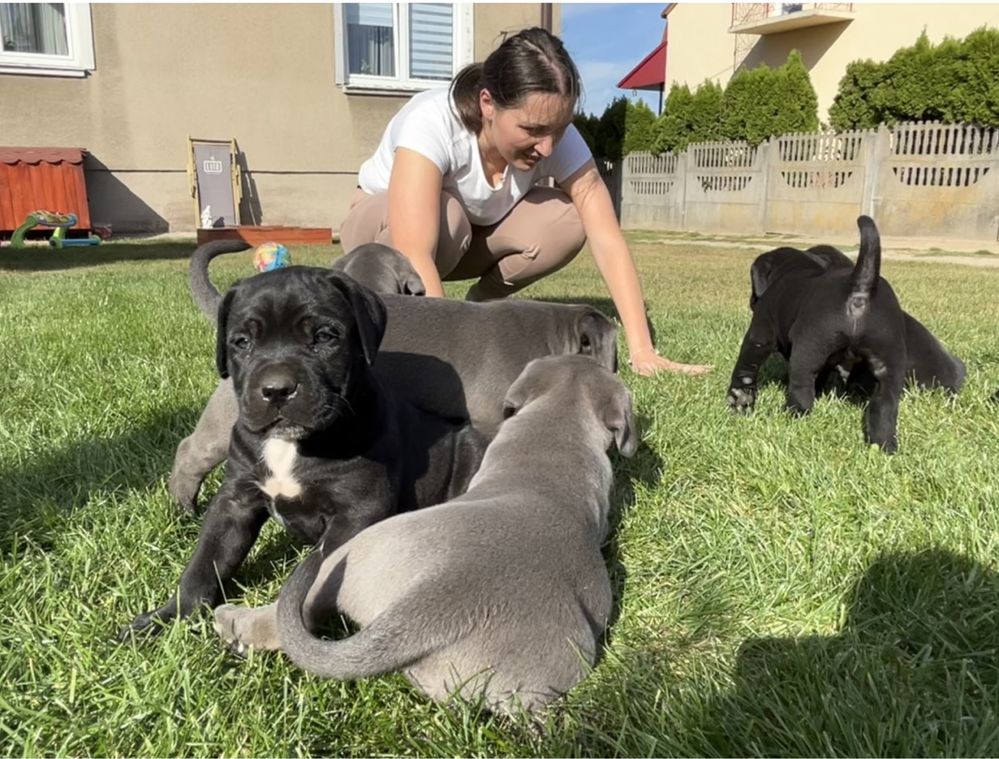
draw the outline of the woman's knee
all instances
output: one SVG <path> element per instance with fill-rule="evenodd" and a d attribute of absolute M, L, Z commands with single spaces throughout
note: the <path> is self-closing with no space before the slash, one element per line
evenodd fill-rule
<path fill-rule="evenodd" d="M 555 271 L 573 260 L 587 242 L 582 221 L 576 208 L 567 195 L 557 188 L 536 187 L 529 192 L 522 202 L 531 204 L 523 216 L 525 241 L 524 254 L 535 262 L 533 273 Z"/>

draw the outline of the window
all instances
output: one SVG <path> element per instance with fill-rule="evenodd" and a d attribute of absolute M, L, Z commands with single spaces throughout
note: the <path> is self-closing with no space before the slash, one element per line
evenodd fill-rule
<path fill-rule="evenodd" d="M 336 5 L 337 82 L 349 91 L 370 90 L 415 91 L 446 84 L 458 70 L 472 60 L 472 6 L 441 3 L 345 3 Z"/>
<path fill-rule="evenodd" d="M 82 76 L 94 67 L 94 58 L 89 3 L 0 3 L 0 73 L 26 73 L 50 75 Z"/>

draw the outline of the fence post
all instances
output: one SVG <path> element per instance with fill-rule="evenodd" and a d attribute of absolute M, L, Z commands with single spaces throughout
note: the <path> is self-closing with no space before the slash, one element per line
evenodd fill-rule
<path fill-rule="evenodd" d="M 773 157 L 776 152 L 776 136 L 772 136 L 758 147 L 759 173 L 762 183 L 762 190 L 756 194 L 759 199 L 758 220 L 759 233 L 767 233 L 769 186 Z"/>
<path fill-rule="evenodd" d="M 626 158 L 622 157 L 618 162 L 609 162 L 609 170 L 605 178 L 605 182 L 610 193 L 615 213 L 620 225 L 622 213 L 621 180 L 622 168 Z"/>
<path fill-rule="evenodd" d="M 627 225 L 630 221 L 629 217 L 630 213 L 630 206 L 632 202 L 630 195 L 631 183 L 630 181 L 632 170 L 631 171 L 632 162 L 627 154 L 621 157 L 620 168 L 620 205 L 619 222 L 622 228 L 628 228 Z"/>
<path fill-rule="evenodd" d="M 687 221 L 687 199 L 688 173 L 693 167 L 694 162 L 692 158 L 690 147 L 688 145 L 684 150 L 677 154 L 676 174 L 677 180 L 681 186 L 678 188 L 680 200 L 680 228 L 684 231 L 688 230 Z"/>
<path fill-rule="evenodd" d="M 866 168 L 865 178 L 860 206 L 860 213 L 876 218 L 875 214 L 880 197 L 878 193 L 878 183 L 883 164 L 889 156 L 890 144 L 890 132 L 884 124 L 880 124 L 876 130 L 865 137 L 865 157 L 864 164 Z"/>

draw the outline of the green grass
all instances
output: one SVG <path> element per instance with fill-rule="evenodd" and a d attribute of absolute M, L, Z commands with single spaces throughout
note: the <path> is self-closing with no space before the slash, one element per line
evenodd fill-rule
<path fill-rule="evenodd" d="M 708 378 L 624 376 L 634 393 L 644 444 L 633 460 L 617 460 L 615 533 L 606 551 L 619 602 L 603 658 L 590 676 L 547 716 L 546 730 L 427 702 L 399 675 L 352 683 L 325 682 L 299 672 L 278 654 L 231 658 L 205 621 L 177 623 L 158 639 L 118 645 L 112 637 L 133 615 L 158 605 L 171 593 L 196 540 L 199 521 L 177 514 L 164 485 L 176 443 L 190 431 L 213 386 L 213 327 L 196 311 L 186 290 L 186 245 L 105 245 L 95 249 L 0 251 L 0 487 L 0 677 L 0 754 L 30 756 L 551 755 L 996 755 L 999 746 L 999 410 L 987 399 L 999 385 L 999 271 L 938 263 L 885 261 L 883 269 L 904 305 L 969 364 L 968 385 L 955 400 L 936 392 L 907 394 L 900 411 L 900 454 L 890 458 L 861 444 L 861 409 L 841 399 L 822 398 L 806 420 L 784 414 L 780 385 L 763 386 L 754 416 L 736 417 L 725 408 L 726 385 L 748 318 L 748 267 L 755 253 L 736 247 L 658 245 L 632 237 L 660 347 L 671 359 L 715 365 Z M 272 599 L 302 550 L 269 524 L 233 593 L 254 604 Z M 525 293 L 532 297 L 609 304 L 588 254 Z M 248 259 L 236 256 L 212 268 L 218 283 L 251 273 Z M 325 263 L 331 256 L 323 249 L 294 249 L 297 263 Z"/>

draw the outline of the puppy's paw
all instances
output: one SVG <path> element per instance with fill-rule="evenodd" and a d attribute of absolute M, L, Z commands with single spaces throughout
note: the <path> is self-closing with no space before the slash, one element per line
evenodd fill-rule
<path fill-rule="evenodd" d="M 749 413 L 753 410 L 755 402 L 755 389 L 751 387 L 731 387 L 728 392 L 727 401 L 729 407 L 734 411 L 740 413 Z"/>
<path fill-rule="evenodd" d="M 276 630 L 276 604 L 259 608 L 255 608 L 225 604 L 215 609 L 213 626 L 216 632 L 228 645 L 231 651 L 240 656 L 246 656 L 250 648 L 261 650 L 276 650 L 279 646 Z"/>
<path fill-rule="evenodd" d="M 187 481 L 173 475 L 171 475 L 168 481 L 168 491 L 176 502 L 185 513 L 192 515 L 196 515 L 197 511 L 197 500 L 199 489 L 197 486 L 193 486 Z"/>
<path fill-rule="evenodd" d="M 238 633 L 239 621 L 246 609 L 232 604 L 225 604 L 215 608 L 213 626 L 215 631 L 228 646 L 232 652 L 242 657 L 246 655 L 248 647 L 240 638 Z"/>
<path fill-rule="evenodd" d="M 165 629 L 164 625 L 173 620 L 176 614 L 168 605 L 155 610 L 141 614 L 135 617 L 132 622 L 119 630 L 117 637 L 117 642 L 125 642 L 133 638 L 133 636 L 152 637 L 161 634 Z"/>

